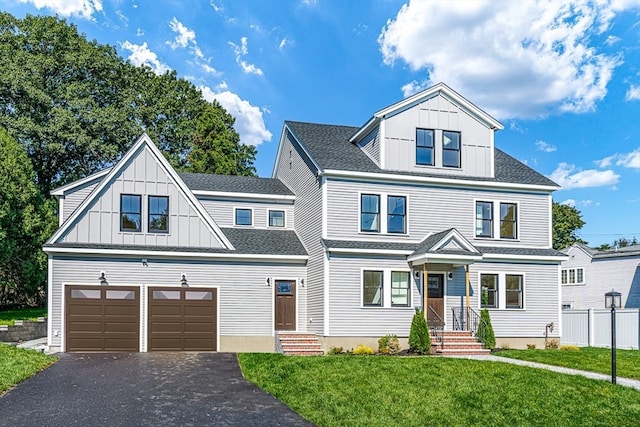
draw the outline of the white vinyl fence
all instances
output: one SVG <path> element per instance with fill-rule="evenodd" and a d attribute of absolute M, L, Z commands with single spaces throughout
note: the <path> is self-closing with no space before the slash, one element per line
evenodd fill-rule
<path fill-rule="evenodd" d="M 601 347 L 611 347 L 611 311 L 607 309 L 590 309 L 588 310 L 563 310 L 562 315 L 562 329 L 561 344 L 566 345 Z M 640 309 L 618 309 L 616 313 L 616 347 L 626 349 L 640 349 Z"/>

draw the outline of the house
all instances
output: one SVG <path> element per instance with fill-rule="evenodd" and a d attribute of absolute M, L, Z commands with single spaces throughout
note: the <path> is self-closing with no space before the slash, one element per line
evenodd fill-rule
<path fill-rule="evenodd" d="M 361 128 L 285 121 L 271 179 L 176 173 L 145 134 L 113 168 L 59 188 L 61 227 L 44 246 L 49 258 L 49 347 L 63 351 L 106 350 L 140 351 L 171 350 L 275 351 L 281 331 L 315 333 L 325 351 L 334 346 L 352 347 L 360 343 L 375 347 L 379 336 L 397 334 L 405 346 L 414 310 L 423 306 L 430 325 L 446 330 L 467 329 L 481 308 L 489 309 L 498 344 L 516 347 L 543 342 L 547 324 L 560 324 L 560 262 L 565 256 L 551 248 L 551 194 L 559 186 L 494 146 L 494 133 L 504 126 L 450 88 L 441 83 L 379 111 Z"/>
<path fill-rule="evenodd" d="M 591 248 L 583 244 L 577 243 L 562 251 L 569 257 L 562 261 L 561 270 L 562 296 L 562 308 L 567 309 L 606 309 L 604 294 L 614 289 L 622 294 L 622 308 L 640 308 L 640 245 L 631 246 L 600 251 Z"/>

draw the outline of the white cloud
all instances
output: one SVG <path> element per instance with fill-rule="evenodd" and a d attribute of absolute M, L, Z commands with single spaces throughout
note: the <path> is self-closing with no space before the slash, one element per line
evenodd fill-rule
<path fill-rule="evenodd" d="M 286 37 L 284 37 L 281 41 L 279 45 L 279 49 L 281 50 L 285 48 L 286 45 L 287 47 L 288 41 Z"/>
<path fill-rule="evenodd" d="M 545 152 L 553 152 L 557 151 L 557 147 L 555 145 L 549 144 L 547 142 L 540 140 L 539 140 L 535 142 L 535 143 L 537 150 Z"/>
<path fill-rule="evenodd" d="M 236 62 L 242 68 L 243 72 L 248 74 L 263 75 L 263 71 L 259 68 L 254 65 L 247 62 L 242 58 L 248 54 L 248 41 L 247 37 L 241 37 L 241 44 L 239 45 L 229 41 L 229 45 L 233 47 L 236 57 L 235 56 Z"/>
<path fill-rule="evenodd" d="M 378 38 L 384 62 L 392 66 L 397 60 L 407 63 L 413 71 L 426 74 L 423 78 L 404 86 L 402 90 L 406 94 L 440 81 L 445 82 L 499 119 L 541 117 L 551 113 L 592 111 L 598 101 L 604 98 L 614 69 L 622 63 L 620 55 L 608 55 L 597 51 L 590 43 L 590 39 L 606 31 L 615 15 L 625 9 L 640 7 L 639 2 L 593 2 L 582 0 L 567 2 L 548 1 L 506 2 L 494 1 L 448 2 L 432 1 L 411 1 L 402 7 L 394 19 L 389 20 Z"/>
<path fill-rule="evenodd" d="M 144 30 L 140 29 L 142 28 L 137 28 L 136 35 L 137 36 L 139 37 L 145 35 Z"/>
<path fill-rule="evenodd" d="M 135 66 L 140 66 L 144 65 L 148 66 L 153 70 L 155 74 L 161 75 L 170 70 L 170 67 L 159 60 L 155 52 L 151 51 L 148 47 L 146 41 L 141 45 L 137 45 L 126 41 L 121 44 L 123 50 L 124 49 L 130 51 L 131 53 L 127 59 Z"/>
<path fill-rule="evenodd" d="M 610 35 L 606 38 L 605 43 L 606 45 L 611 46 L 621 41 L 621 38 L 613 35 Z"/>
<path fill-rule="evenodd" d="M 560 204 L 569 206 L 574 207 L 578 206 L 585 207 L 589 206 L 593 204 L 593 200 L 587 200 L 589 199 L 576 201 L 576 200 L 571 198 L 561 202 L 560 203 Z M 594 205 L 599 206 L 599 202 Z"/>
<path fill-rule="evenodd" d="M 611 166 L 616 155 L 612 155 L 599 160 L 597 160 L 594 162 L 598 167 L 602 168 L 606 168 Z"/>
<path fill-rule="evenodd" d="M 240 136 L 240 140 L 243 144 L 256 146 L 265 141 L 270 141 L 272 135 L 270 131 L 266 128 L 263 117 L 263 111 L 258 107 L 251 105 L 248 101 L 241 99 L 238 95 L 227 90 L 217 93 L 205 86 L 198 87 L 202 92 L 204 98 L 211 102 L 215 100 L 229 112 L 235 119 L 235 123 L 234 127 Z"/>
<path fill-rule="evenodd" d="M 563 162 L 559 164 L 555 171 L 548 177 L 561 186 L 565 190 L 575 188 L 582 188 L 606 186 L 614 186 L 618 181 L 620 176 L 611 170 L 600 171 L 593 169 L 578 171 L 574 173 L 577 166 Z"/>
<path fill-rule="evenodd" d="M 86 19 L 92 20 L 94 12 L 101 12 L 103 9 L 102 4 L 102 0 L 19 0 L 20 3 L 29 3 L 38 9 L 46 8 L 64 17 L 77 16 Z"/>
<path fill-rule="evenodd" d="M 625 96 L 625 100 L 629 101 L 634 100 L 640 100 L 640 86 L 632 85 L 631 85 L 627 91 Z"/>
<path fill-rule="evenodd" d="M 640 169 L 640 146 L 634 150 L 628 153 L 616 153 L 610 156 L 604 158 L 600 160 L 595 161 L 595 164 L 602 168 L 608 167 L 615 163 L 616 165 L 634 169 Z"/>
<path fill-rule="evenodd" d="M 174 51 L 177 47 L 185 48 L 191 43 L 195 44 L 195 32 L 182 24 L 177 18 L 173 17 L 169 23 L 171 30 L 177 34 L 173 42 L 168 42 L 168 43 Z"/>
<path fill-rule="evenodd" d="M 559 203 L 562 205 L 566 205 L 571 207 L 575 207 L 576 205 L 576 200 L 574 199 L 568 199 Z"/>

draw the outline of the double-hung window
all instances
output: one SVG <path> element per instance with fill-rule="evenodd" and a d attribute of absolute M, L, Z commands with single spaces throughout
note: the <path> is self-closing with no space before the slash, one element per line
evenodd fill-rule
<path fill-rule="evenodd" d="M 380 232 L 380 196 L 372 194 L 362 194 L 361 199 L 360 230 L 362 232 Z"/>
<path fill-rule="evenodd" d="M 383 290 L 383 271 L 363 271 L 363 306 L 382 306 L 383 304 L 382 294 Z"/>
<path fill-rule="evenodd" d="M 514 203 L 500 203 L 500 238 L 507 239 L 517 239 L 517 205 Z"/>
<path fill-rule="evenodd" d="M 506 274 L 506 308 L 510 308 L 523 309 L 523 275 L 514 275 Z"/>
<path fill-rule="evenodd" d="M 404 234 L 406 231 L 406 197 L 402 196 L 388 196 L 387 199 L 388 210 L 387 221 L 387 233 L 397 233 Z"/>
<path fill-rule="evenodd" d="M 434 166 L 434 140 L 435 134 L 434 130 L 428 129 L 416 129 L 416 164 L 421 165 Z"/>
<path fill-rule="evenodd" d="M 235 225 L 244 225 L 248 226 L 252 225 L 252 211 L 251 209 L 247 209 L 237 208 L 235 211 Z"/>
<path fill-rule="evenodd" d="M 493 237 L 493 203 L 484 201 L 476 201 L 476 237 L 486 237 L 490 238 Z"/>
<path fill-rule="evenodd" d="M 461 136 L 460 132 L 448 131 L 443 131 L 443 154 L 442 152 L 443 160 L 443 167 L 461 168 Z"/>
<path fill-rule="evenodd" d="M 405 307 L 409 306 L 410 272 L 401 272 L 391 271 L 391 300 L 392 306 Z"/>
<path fill-rule="evenodd" d="M 498 274 L 481 274 L 481 308 L 498 308 Z"/>
<path fill-rule="evenodd" d="M 268 217 L 269 223 L 269 227 L 284 227 L 285 223 L 285 212 L 281 210 L 269 210 L 269 219 Z"/>
<path fill-rule="evenodd" d="M 165 196 L 148 196 L 148 233 L 169 233 L 169 197 Z"/>
<path fill-rule="evenodd" d="M 120 230 L 130 232 L 140 232 L 141 230 L 142 215 L 141 210 L 141 195 L 121 194 L 120 199 Z"/>

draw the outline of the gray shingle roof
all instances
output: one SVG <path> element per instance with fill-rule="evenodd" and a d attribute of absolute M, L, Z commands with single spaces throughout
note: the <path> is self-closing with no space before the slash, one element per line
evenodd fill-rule
<path fill-rule="evenodd" d="M 477 177 L 462 177 L 458 175 L 452 175 L 384 170 L 380 168 L 360 149 L 354 144 L 349 142 L 349 138 L 360 128 L 356 127 L 287 121 L 285 123 L 294 134 L 297 139 L 305 148 L 322 169 L 331 169 L 362 172 L 387 173 L 403 175 L 448 178 L 459 180 L 468 180 L 526 184 L 535 185 L 558 186 L 553 181 L 495 147 L 495 178 Z"/>
<path fill-rule="evenodd" d="M 518 247 L 492 247 L 478 246 L 477 249 L 483 254 L 515 255 L 528 256 L 543 256 L 566 257 L 566 254 L 563 253 L 554 249 L 549 249 Z"/>
<path fill-rule="evenodd" d="M 281 195 L 294 195 L 279 179 L 225 175 L 178 172 L 180 177 L 191 190 L 249 193 Z"/>
<path fill-rule="evenodd" d="M 307 252 L 294 231 L 290 230 L 250 229 L 244 229 L 222 228 L 223 232 L 231 242 L 235 249 L 231 250 L 215 248 L 192 247 L 121 245 L 90 243 L 58 243 L 45 245 L 45 247 L 62 248 L 79 248 L 96 249 L 154 251 L 198 253 L 228 253 L 254 255 L 278 255 L 289 256 L 307 255 Z"/>
<path fill-rule="evenodd" d="M 615 249 L 615 248 L 602 251 L 593 250 L 593 258 L 599 259 L 604 258 L 622 257 L 633 256 L 640 256 L 640 245 L 631 245 L 633 246 L 622 247 Z"/>
<path fill-rule="evenodd" d="M 383 241 L 361 241 L 339 240 L 333 240 L 323 239 L 322 242 L 325 247 L 330 248 L 353 249 L 376 250 L 411 251 L 415 250 L 416 244 L 414 243 L 387 242 Z"/>

